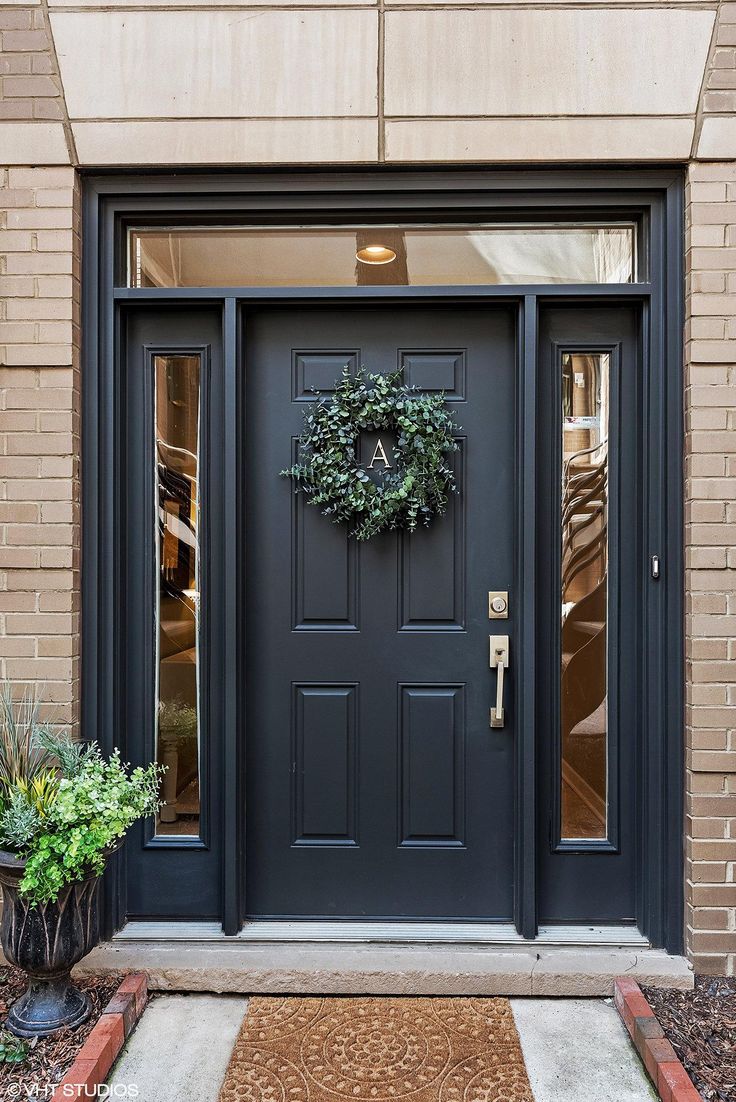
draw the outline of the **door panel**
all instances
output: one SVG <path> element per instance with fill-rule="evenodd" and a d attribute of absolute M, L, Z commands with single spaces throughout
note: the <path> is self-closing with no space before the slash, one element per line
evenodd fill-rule
<path fill-rule="evenodd" d="M 516 343 L 515 313 L 509 309 L 402 306 L 267 308 L 246 315 L 246 395 L 247 801 L 246 913 L 252 916 L 411 917 L 510 920 L 512 912 L 513 732 L 512 684 L 507 688 L 506 728 L 491 730 L 487 714 L 496 683 L 488 662 L 488 590 L 513 588 Z M 277 475 L 293 461 L 306 401 L 315 400 L 311 386 L 329 393 L 345 364 L 381 373 L 403 367 L 410 384 L 445 393 L 459 425 L 456 471 L 460 493 L 452 498 L 446 515 L 414 534 L 386 532 L 360 545 Z M 513 615 L 502 630 L 513 635 Z"/>
<path fill-rule="evenodd" d="M 637 919 L 637 855 L 640 848 L 641 700 L 639 680 L 643 568 L 642 529 L 642 375 L 638 310 L 633 307 L 560 307 L 543 310 L 540 320 L 540 406 L 549 412 L 539 424 L 538 544 L 539 548 L 538 649 L 539 874 L 538 896 L 539 922 L 634 923 Z"/>

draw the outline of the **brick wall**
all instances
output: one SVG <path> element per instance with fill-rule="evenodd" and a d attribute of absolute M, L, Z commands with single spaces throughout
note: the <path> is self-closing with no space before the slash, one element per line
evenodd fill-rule
<path fill-rule="evenodd" d="M 6 678 L 39 681 L 49 714 L 60 722 L 77 724 L 79 665 L 79 467 L 80 445 L 79 400 L 79 191 L 74 168 L 0 168 L 0 451 L 4 476 L 0 485 L 0 674 Z"/>
<path fill-rule="evenodd" d="M 736 973 L 736 430 L 736 162 L 690 165 L 687 193 L 687 226 L 686 435 L 687 693 L 687 944 L 698 971 Z"/>

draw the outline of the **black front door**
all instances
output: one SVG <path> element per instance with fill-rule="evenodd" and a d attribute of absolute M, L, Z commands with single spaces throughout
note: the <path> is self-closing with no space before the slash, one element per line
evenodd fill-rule
<path fill-rule="evenodd" d="M 247 735 L 246 913 L 249 917 L 286 916 L 511 920 L 513 905 L 514 740 L 513 677 L 505 690 L 505 727 L 489 727 L 489 706 L 495 702 L 496 672 L 489 669 L 489 634 L 514 634 L 514 593 L 509 619 L 488 621 L 488 591 L 512 589 L 515 544 L 515 454 L 516 318 L 511 307 L 350 306 L 271 307 L 248 312 L 245 329 L 246 431 L 245 523 Z M 332 390 L 344 366 L 376 373 L 402 368 L 407 382 L 429 391 L 443 391 L 457 418 L 460 449 L 455 457 L 458 488 L 446 515 L 414 534 L 384 533 L 361 545 L 302 498 L 278 472 L 292 464 L 307 402 Z"/>

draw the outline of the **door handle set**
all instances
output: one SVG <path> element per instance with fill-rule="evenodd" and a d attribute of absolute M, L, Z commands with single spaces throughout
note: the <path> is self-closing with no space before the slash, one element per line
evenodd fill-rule
<path fill-rule="evenodd" d="M 503 728 L 505 724 L 504 699 L 504 673 L 509 667 L 509 635 L 490 635 L 489 640 L 489 668 L 497 670 L 496 697 L 495 707 L 490 707 L 489 722 L 490 728 Z"/>

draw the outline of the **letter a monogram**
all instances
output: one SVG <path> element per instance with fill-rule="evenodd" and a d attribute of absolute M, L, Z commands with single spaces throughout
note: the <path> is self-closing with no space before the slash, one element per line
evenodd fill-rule
<path fill-rule="evenodd" d="M 373 455 L 369 464 L 368 465 L 368 469 L 372 469 L 377 461 L 383 461 L 385 470 L 393 467 L 387 458 L 381 438 L 379 436 Z"/>

